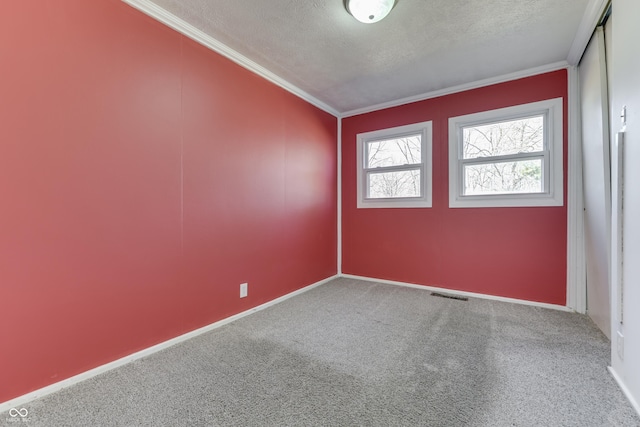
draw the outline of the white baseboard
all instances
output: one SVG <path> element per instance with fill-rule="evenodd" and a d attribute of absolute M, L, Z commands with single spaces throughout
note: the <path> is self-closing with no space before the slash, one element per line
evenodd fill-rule
<path fill-rule="evenodd" d="M 622 391 L 625 396 L 628 400 L 639 416 L 640 416 L 640 403 L 636 401 L 629 390 L 613 368 L 609 365 L 608 370 Z"/>
<path fill-rule="evenodd" d="M 347 274 L 339 274 L 339 277 L 393 285 L 438 292 L 461 296 L 499 301 L 504 302 L 526 305 L 562 311 L 569 312 L 575 312 L 571 308 L 564 306 L 539 302 L 517 299 L 470 292 L 469 292 L 436 287 L 409 283 L 389 280 L 372 278 Z"/>
<path fill-rule="evenodd" d="M 2 403 L 0 403 L 0 413 L 8 411 L 12 408 L 20 408 L 29 402 L 69 387 L 113 369 L 123 366 L 134 361 L 145 357 L 215 329 L 256 312 L 267 308 L 326 283 L 338 277 L 338 274 L 330 277 L 295 291 L 253 308 L 198 329 L 179 336 L 106 364 L 45 387 Z"/>

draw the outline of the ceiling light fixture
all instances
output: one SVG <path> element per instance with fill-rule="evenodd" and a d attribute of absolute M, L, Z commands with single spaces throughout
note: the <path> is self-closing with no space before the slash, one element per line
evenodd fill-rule
<path fill-rule="evenodd" d="M 374 23 L 380 21 L 388 15 L 395 5 L 397 0 L 345 0 L 345 7 L 350 14 L 359 21 L 365 23 Z"/>

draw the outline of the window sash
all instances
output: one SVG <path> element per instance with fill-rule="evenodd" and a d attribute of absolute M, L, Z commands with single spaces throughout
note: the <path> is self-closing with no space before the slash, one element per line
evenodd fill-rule
<path fill-rule="evenodd" d="M 449 156 L 449 208 L 484 208 L 558 206 L 564 206 L 564 160 L 564 132 L 563 119 L 564 101 L 562 97 L 473 113 L 449 118 L 448 146 Z M 528 146 L 537 151 L 516 153 L 519 143 L 513 140 L 498 150 L 493 150 L 490 145 L 478 145 L 479 150 L 469 149 L 466 155 L 473 157 L 464 159 L 464 134 L 475 127 L 498 125 L 506 122 L 536 117 L 537 125 L 543 124 L 542 141 L 537 140 L 537 145 Z M 503 183 L 500 177 L 491 172 L 492 165 L 499 162 L 516 163 L 512 165 L 495 165 L 498 171 L 506 166 L 504 178 L 510 180 Z M 529 169 L 526 160 L 530 160 L 541 171 L 532 176 L 528 173 Z M 475 157 L 478 153 L 486 157 Z M 517 191 L 536 191 L 526 193 Z M 469 186 L 467 191 L 465 179 Z M 470 143 L 476 143 L 471 138 Z"/>
<path fill-rule="evenodd" d="M 484 164 L 526 160 L 528 159 L 543 158 L 547 161 L 549 154 L 548 149 L 543 151 L 531 152 L 525 152 L 511 155 L 507 155 L 486 157 L 479 157 L 468 159 L 459 159 L 459 164 Z"/>
<path fill-rule="evenodd" d="M 423 131 L 419 132 L 408 132 L 393 134 L 383 138 L 377 138 L 364 141 L 363 160 L 363 165 L 362 172 L 364 176 L 362 192 L 364 201 L 391 201 L 414 200 L 424 198 L 425 191 L 424 186 L 424 164 L 426 160 L 426 149 L 425 136 Z M 420 146 L 421 158 L 419 163 L 408 163 L 400 165 L 368 167 L 370 144 L 399 139 L 408 137 L 420 137 Z M 419 171 L 420 194 L 416 196 L 406 197 L 386 197 L 382 198 L 370 197 L 370 179 L 371 175 L 396 172 L 411 171 L 413 170 Z"/>
<path fill-rule="evenodd" d="M 362 169 L 364 173 L 375 172 L 389 172 L 409 170 L 418 169 L 418 168 L 423 169 L 423 163 L 416 163 L 414 164 L 409 164 L 394 166 L 379 167 L 369 168 L 364 168 Z"/>
<path fill-rule="evenodd" d="M 499 196 L 534 195 L 549 195 L 551 190 L 550 185 L 550 175 L 549 158 L 550 154 L 547 150 L 542 152 L 526 153 L 519 155 L 484 157 L 471 159 L 459 160 L 458 171 L 459 176 L 458 183 L 458 193 L 460 198 L 483 198 Z M 541 173 L 542 187 L 542 191 L 538 192 L 528 192 L 523 193 L 517 192 L 498 192 L 490 194 L 466 194 L 465 165 L 489 165 L 499 163 L 519 162 L 538 159 L 542 160 L 541 165 L 542 169 Z"/>
<path fill-rule="evenodd" d="M 379 168 L 392 168 L 412 165 L 416 166 L 424 163 L 426 157 L 424 151 L 426 148 L 424 132 L 405 132 L 403 133 L 393 134 L 387 137 L 364 140 L 363 161 L 363 171 L 375 169 L 369 167 L 369 158 L 370 144 L 399 139 L 410 137 L 420 137 L 421 155 L 421 161 L 418 163 L 400 165 L 384 166 Z"/>
<path fill-rule="evenodd" d="M 356 179 L 357 187 L 357 208 L 432 208 L 432 121 L 423 122 L 376 130 L 357 134 L 357 175 Z M 382 157 L 376 156 L 375 162 L 380 166 L 372 167 L 369 163 L 370 149 L 377 143 L 385 141 L 392 141 L 403 138 L 419 138 L 413 140 L 410 145 L 401 145 L 400 150 L 396 148 L 387 153 Z M 402 156 L 405 147 L 411 151 L 411 155 Z M 404 197 L 387 197 L 387 194 L 396 195 L 401 195 Z M 420 155 L 416 154 L 418 142 L 420 146 Z M 389 176 L 378 176 L 385 173 Z M 391 161 L 386 160 L 388 154 Z M 403 164 L 407 160 L 412 163 Z M 396 190 L 392 188 L 397 184 Z M 419 189 L 420 195 L 416 195 Z"/>
<path fill-rule="evenodd" d="M 505 116 L 495 120 L 480 120 L 473 122 L 467 122 L 458 126 L 458 158 L 467 161 L 477 159 L 483 159 L 504 157 L 511 156 L 518 156 L 543 152 L 549 152 L 550 149 L 549 138 L 550 127 L 549 114 L 548 110 L 531 113 Z M 491 125 L 532 118 L 536 117 L 543 117 L 543 150 L 535 152 L 523 152 L 515 154 L 499 156 L 481 156 L 464 159 L 464 129 Z"/>
<path fill-rule="evenodd" d="M 363 169 L 364 177 L 362 190 L 364 195 L 363 199 L 369 201 L 390 201 L 413 200 L 424 198 L 425 194 L 424 181 L 424 164 L 414 164 L 410 165 L 394 166 L 386 167 L 382 167 Z M 419 172 L 419 178 L 420 192 L 418 196 L 400 197 L 388 197 L 380 198 L 370 197 L 370 176 L 372 175 L 393 172 L 413 171 L 415 170 Z"/>

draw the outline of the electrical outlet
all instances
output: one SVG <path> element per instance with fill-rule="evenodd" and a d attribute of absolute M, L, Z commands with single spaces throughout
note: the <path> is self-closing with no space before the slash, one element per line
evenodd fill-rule
<path fill-rule="evenodd" d="M 244 298 L 247 297 L 248 293 L 248 283 L 243 283 L 241 284 L 240 285 L 240 298 Z"/>
<path fill-rule="evenodd" d="M 620 359 L 620 360 L 624 360 L 624 337 L 622 333 L 623 332 L 618 331 L 617 334 L 617 352 Z"/>

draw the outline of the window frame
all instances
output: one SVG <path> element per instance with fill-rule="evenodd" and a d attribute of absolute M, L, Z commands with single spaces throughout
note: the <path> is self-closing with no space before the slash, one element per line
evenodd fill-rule
<path fill-rule="evenodd" d="M 432 204 L 432 132 L 433 128 L 432 121 L 418 123 L 366 132 L 357 134 L 357 208 L 430 208 Z M 421 164 L 401 165 L 372 168 L 365 168 L 367 151 L 367 144 L 378 141 L 393 139 L 416 134 L 421 134 Z M 366 198 L 368 178 L 372 171 L 383 172 L 391 172 L 420 169 L 421 197 L 387 198 Z"/>
<path fill-rule="evenodd" d="M 564 199 L 563 183 L 564 179 L 563 157 L 564 145 L 563 111 L 563 97 L 470 114 L 449 118 L 449 208 L 514 207 L 564 206 Z M 463 128 L 509 121 L 540 115 L 544 116 L 543 151 L 522 153 L 489 157 L 480 157 L 468 159 L 463 159 Z M 488 164 L 529 159 L 542 159 L 542 178 L 543 192 L 537 193 L 489 194 L 483 195 L 464 195 L 464 166 L 471 164 Z"/>

